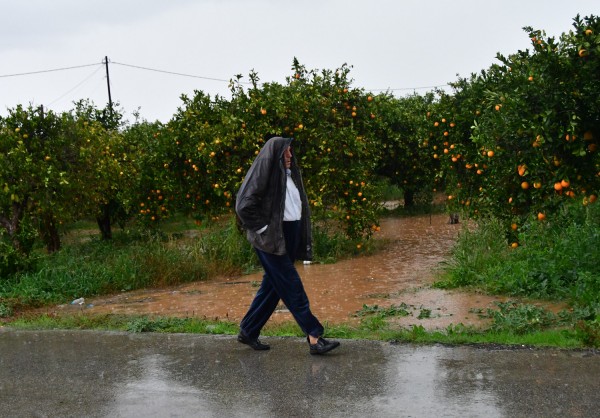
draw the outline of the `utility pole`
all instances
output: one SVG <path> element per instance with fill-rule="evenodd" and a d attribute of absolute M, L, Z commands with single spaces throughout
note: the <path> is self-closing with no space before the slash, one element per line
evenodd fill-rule
<path fill-rule="evenodd" d="M 109 63 L 108 58 L 109 57 L 105 56 L 104 62 L 106 70 L 107 84 L 108 90 L 109 108 L 112 115 L 112 102 L 110 86 L 109 70 L 108 63 Z"/>

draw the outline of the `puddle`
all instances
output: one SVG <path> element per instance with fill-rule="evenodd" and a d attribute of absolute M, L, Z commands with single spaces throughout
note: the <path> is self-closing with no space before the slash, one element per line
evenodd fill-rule
<path fill-rule="evenodd" d="M 447 258 L 463 224 L 449 224 L 447 215 L 437 214 L 433 215 L 403 218 L 388 218 L 381 221 L 381 231 L 375 235 L 392 241 L 385 250 L 373 256 L 349 259 L 333 264 L 315 264 L 305 265 L 300 262 L 297 266 L 311 303 L 311 308 L 321 322 L 333 324 L 347 323 L 356 324 L 360 320 L 354 314 L 366 305 L 384 308 L 405 303 L 411 315 L 394 319 L 400 326 L 421 325 L 427 329 L 446 328 L 449 324 L 482 325 L 486 323 L 475 313 L 495 306 L 494 301 L 504 299 L 474 293 L 430 288 L 435 270 Z M 66 307 L 65 309 L 81 309 L 88 313 L 145 314 L 184 317 L 199 317 L 240 321 L 244 315 L 262 278 L 262 272 L 249 275 L 221 278 L 162 289 L 141 290 L 86 300 L 92 307 Z M 271 322 L 294 321 L 289 313 L 282 304 L 272 317 Z M 430 311 L 427 318 L 418 319 L 423 310 Z"/>

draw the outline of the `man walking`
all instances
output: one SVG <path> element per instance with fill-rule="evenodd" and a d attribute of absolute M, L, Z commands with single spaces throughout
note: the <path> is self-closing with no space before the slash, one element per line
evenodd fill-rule
<path fill-rule="evenodd" d="M 250 242 L 253 246 L 264 269 L 263 280 L 247 313 L 241 322 L 238 341 L 248 345 L 256 350 L 269 350 L 269 345 L 260 342 L 258 338 L 261 330 L 275 310 L 281 298 L 306 336 L 311 354 L 322 354 L 338 347 L 340 343 L 323 339 L 324 328 L 310 310 L 309 302 L 300 277 L 294 265 L 295 259 L 312 260 L 310 211 L 300 172 L 292 153 L 291 138 L 273 137 L 266 142 L 248 171 L 237 195 L 236 212 Z"/>

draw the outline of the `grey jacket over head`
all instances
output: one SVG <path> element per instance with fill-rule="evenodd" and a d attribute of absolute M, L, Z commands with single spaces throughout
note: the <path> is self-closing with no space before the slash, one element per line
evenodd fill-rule
<path fill-rule="evenodd" d="M 283 156 L 285 149 L 291 145 L 292 138 L 275 137 L 268 140 L 262 148 L 248 171 L 237 194 L 235 209 L 242 226 L 246 231 L 248 241 L 256 248 L 264 252 L 277 255 L 282 255 L 286 254 L 285 240 L 283 234 L 283 221 L 287 179 Z M 312 239 L 310 219 L 310 210 L 300 171 L 292 155 L 291 176 L 300 193 L 302 206 L 301 227 L 301 233 L 296 259 L 305 260 L 312 260 Z M 256 232 L 267 225 L 267 230 L 260 234 Z"/>

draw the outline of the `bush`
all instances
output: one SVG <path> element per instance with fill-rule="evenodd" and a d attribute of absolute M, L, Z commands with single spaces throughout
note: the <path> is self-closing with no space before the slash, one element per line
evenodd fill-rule
<path fill-rule="evenodd" d="M 16 251 L 13 247 L 2 240 L 0 240 L 0 278 L 5 280 L 16 273 L 25 269 L 28 264 L 28 257 Z"/>

